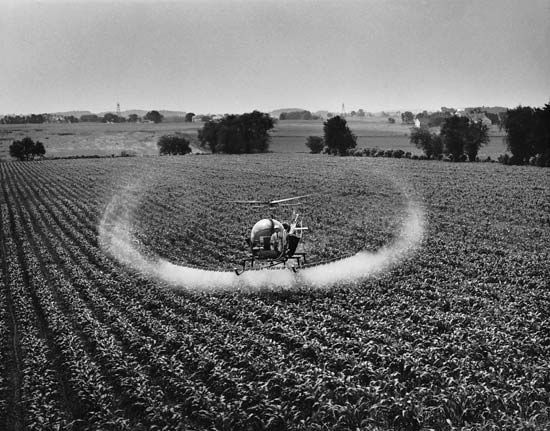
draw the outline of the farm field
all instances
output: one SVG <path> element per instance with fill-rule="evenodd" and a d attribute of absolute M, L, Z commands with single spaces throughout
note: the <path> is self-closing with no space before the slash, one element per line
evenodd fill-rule
<path fill-rule="evenodd" d="M 29 136 L 34 140 L 39 140 L 44 143 L 48 157 L 87 156 L 96 155 L 104 156 L 119 155 L 123 152 L 139 156 L 158 155 L 157 141 L 163 134 L 184 133 L 190 138 L 196 152 L 201 151 L 198 147 L 197 131 L 202 127 L 202 123 L 176 123 L 142 124 L 125 123 L 115 124 L 91 123 L 76 123 L 74 124 L 42 124 L 0 125 L 0 160 L 9 160 L 9 146 L 13 141 Z M 358 148 L 372 148 L 400 150 L 420 155 L 421 151 L 410 144 L 409 139 L 410 126 L 388 123 L 386 118 L 370 118 L 363 121 L 349 120 L 348 125 L 357 136 Z M 277 123 L 272 133 L 272 141 L 270 151 L 278 153 L 306 153 L 310 151 L 305 145 L 306 138 L 311 135 L 323 136 L 323 121 L 297 121 L 285 120 Z M 479 154 L 480 158 L 490 157 L 495 160 L 506 151 L 501 132 L 493 126 L 490 133 L 490 143 L 481 149 Z"/>
<path fill-rule="evenodd" d="M 207 430 L 492 429 L 547 429 L 550 425 L 550 173 L 545 169 L 494 164 L 459 164 L 395 159 L 341 158 L 303 154 L 272 153 L 268 155 L 155 157 L 0 163 L 0 429 L 101 429 L 124 430 L 171 429 Z M 159 256 L 175 264 L 225 271 L 243 254 L 243 235 L 265 212 L 236 205 L 232 199 L 269 199 L 312 193 L 300 208 L 310 229 L 304 245 L 314 265 L 366 249 L 374 253 L 395 242 L 407 218 L 407 203 L 414 200 L 424 213 L 423 238 L 417 248 L 386 270 L 366 279 L 340 282 L 320 290 L 306 284 L 289 289 L 238 291 L 195 288 L 191 280 L 176 287 L 125 264 L 102 240 L 100 227 L 115 222 L 104 216 L 114 200 L 124 211 L 135 249 L 143 256 Z M 272 216 L 284 218 L 288 212 L 276 207 Z"/>

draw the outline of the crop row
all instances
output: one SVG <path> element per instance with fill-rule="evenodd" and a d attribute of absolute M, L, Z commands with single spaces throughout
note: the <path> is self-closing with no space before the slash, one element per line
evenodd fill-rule
<path fill-rule="evenodd" d="M 77 161 L 1 165 L 2 260 L 0 330 L 3 360 L 0 366 L 0 418 L 7 428 L 148 429 L 152 428 L 221 429 L 349 429 L 373 426 L 398 429 L 437 428 L 456 426 L 544 427 L 548 422 L 550 335 L 550 298 L 544 282 L 549 278 L 547 238 L 539 205 L 532 201 L 537 184 L 517 171 L 504 180 L 496 168 L 467 167 L 469 176 L 452 166 L 439 173 L 440 165 L 430 165 L 432 177 L 410 173 L 422 190 L 430 224 L 423 252 L 379 279 L 340 285 L 324 292 L 301 289 L 294 292 L 245 295 L 235 292 L 211 295 L 190 292 L 178 293 L 121 265 L 99 247 L 97 227 L 107 202 L 119 192 L 110 182 L 124 182 L 139 174 L 150 189 L 122 197 L 133 212 L 134 235 L 142 241 L 143 250 L 207 266 L 223 266 L 218 259 L 238 246 L 226 235 L 252 223 L 259 216 L 226 201 L 236 198 L 275 197 L 273 189 L 292 194 L 300 186 L 324 192 L 331 184 L 312 163 L 299 160 L 288 175 L 257 159 L 235 157 L 219 167 L 204 157 L 193 162 L 170 159 L 152 160 L 153 170 L 136 161 Z M 373 164 L 368 161 L 337 162 L 327 159 L 323 172 L 334 172 L 335 199 L 311 197 L 312 236 L 323 231 L 339 251 L 352 251 L 358 244 L 338 242 L 347 222 L 362 224 L 361 215 L 379 199 L 365 226 L 390 238 L 403 204 L 397 193 L 374 175 L 359 179 Z M 516 183 L 523 192 L 518 208 L 510 204 L 511 195 L 494 183 Z M 492 189 L 479 190 L 472 179 L 482 174 Z M 332 210 L 342 222 L 335 228 L 325 228 Z M 341 169 L 352 173 L 354 186 L 341 183 Z M 224 240 L 221 254 L 212 253 L 219 234 Z M 384 214 L 393 214 L 388 225 L 375 227 Z M 536 221 L 527 227 L 521 217 Z M 441 182 L 449 192 L 440 193 Z"/>
<path fill-rule="evenodd" d="M 79 262 L 81 263 L 80 267 L 84 267 L 85 266 L 85 262 Z M 76 255 L 78 252 L 79 251 L 75 250 L 73 255 Z M 50 220 L 52 221 L 48 221 L 51 222 L 53 223 L 53 220 Z M 72 265 L 68 265 L 69 267 Z M 65 244 L 67 244 L 66 242 Z M 73 251 L 72 249 L 71 251 Z"/>

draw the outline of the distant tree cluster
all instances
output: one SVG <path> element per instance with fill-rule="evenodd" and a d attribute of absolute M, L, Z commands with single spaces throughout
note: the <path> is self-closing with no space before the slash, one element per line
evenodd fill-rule
<path fill-rule="evenodd" d="M 550 166 L 550 104 L 546 104 L 543 108 L 535 108 L 519 106 L 513 109 L 507 111 L 503 124 L 506 134 L 507 149 L 512 153 L 512 157 L 505 161 L 510 164 L 520 164 L 531 163 L 538 166 Z"/>
<path fill-rule="evenodd" d="M 70 116 L 64 116 L 64 119 L 69 123 L 77 123 L 79 122 L 79 118 L 78 118 L 73 115 L 68 115 Z"/>
<path fill-rule="evenodd" d="M 319 120 L 320 118 L 319 116 L 315 115 L 313 115 L 310 111 L 304 110 L 300 111 L 282 112 L 279 116 L 279 120 Z"/>
<path fill-rule="evenodd" d="M 240 115 L 226 115 L 223 119 L 209 121 L 204 124 L 203 128 L 199 130 L 198 136 L 202 146 L 207 147 L 214 153 L 227 153 L 232 154 L 266 152 L 268 150 L 270 139 L 269 131 L 274 127 L 274 120 L 268 114 L 257 111 L 251 113 L 247 113 Z"/>
<path fill-rule="evenodd" d="M 11 115 L 5 116 L 0 119 L 0 123 L 5 124 L 35 124 L 44 123 L 46 120 L 46 114 L 33 114 L 29 115 Z"/>
<path fill-rule="evenodd" d="M 126 118 L 112 113 L 107 113 L 102 117 L 101 122 L 106 123 L 122 123 L 126 122 Z"/>
<path fill-rule="evenodd" d="M 441 127 L 445 120 L 454 115 L 450 109 L 443 108 L 447 110 L 429 113 L 425 110 L 419 113 L 411 120 L 407 114 L 407 122 L 404 121 L 404 123 L 409 124 L 413 124 L 415 119 L 419 121 L 422 126 L 427 127 Z"/>
<path fill-rule="evenodd" d="M 101 119 L 98 115 L 94 114 L 84 114 L 80 116 L 80 122 L 100 122 L 101 120 Z"/>
<path fill-rule="evenodd" d="M 356 137 L 349 128 L 345 119 L 339 116 L 335 116 L 324 122 L 324 141 L 327 153 L 335 155 L 347 155 L 350 150 L 356 147 Z"/>
<path fill-rule="evenodd" d="M 21 161 L 28 160 L 32 160 L 36 157 L 43 157 L 46 152 L 45 148 L 42 142 L 39 141 L 35 142 L 29 137 L 26 137 L 21 140 L 17 140 L 12 143 L 9 148 L 10 156 L 16 158 Z"/>
<path fill-rule="evenodd" d="M 429 127 L 441 127 L 445 122 L 445 121 L 453 116 L 449 111 L 445 111 L 447 112 L 436 112 L 429 114 L 428 115 L 424 117 L 426 119 L 428 128 Z"/>
<path fill-rule="evenodd" d="M 144 117 L 145 120 L 153 121 L 155 123 L 161 123 L 163 119 L 164 118 L 162 114 L 155 110 L 154 110 L 146 113 L 146 114 Z"/>
<path fill-rule="evenodd" d="M 401 114 L 402 123 L 407 124 L 414 124 L 414 120 L 415 118 L 413 113 L 409 111 L 407 111 Z"/>
<path fill-rule="evenodd" d="M 29 115 L 8 115 L 0 118 L 0 124 L 37 124 L 53 122 L 71 123 L 75 123 L 79 121 L 76 117 L 72 115 L 64 116 L 53 114 L 31 114 Z"/>
<path fill-rule="evenodd" d="M 183 155 L 187 154 L 191 152 L 190 142 L 185 137 L 177 135 L 164 135 L 159 138 L 157 144 L 159 151 L 160 155 Z"/>
<path fill-rule="evenodd" d="M 141 121 L 141 117 L 134 113 L 130 114 L 127 118 L 123 116 L 116 115 L 115 113 L 109 112 L 100 117 L 96 114 L 85 114 L 80 117 L 80 122 L 91 122 L 114 123 L 123 123 L 127 122 L 134 123 Z M 157 111 L 154 110 L 147 112 L 143 119 L 157 123 L 163 122 L 164 116 Z"/>
<path fill-rule="evenodd" d="M 416 128 L 411 131 L 410 142 L 419 148 L 423 150 L 427 158 L 439 159 L 444 154 L 448 156 L 451 161 L 475 161 L 480 148 L 489 142 L 488 127 L 480 122 L 472 122 L 466 117 L 460 117 L 455 115 L 451 115 L 443 121 L 439 135 L 435 133 L 430 132 L 429 128 L 425 127 Z"/>
<path fill-rule="evenodd" d="M 193 116 L 191 121 L 197 121 L 206 123 L 207 122 L 215 120 L 213 115 L 205 114 L 199 114 Z"/>

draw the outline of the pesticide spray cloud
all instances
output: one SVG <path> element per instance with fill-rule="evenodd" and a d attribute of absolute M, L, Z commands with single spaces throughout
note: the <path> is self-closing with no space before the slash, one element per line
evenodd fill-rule
<path fill-rule="evenodd" d="M 424 232 L 424 214 L 421 206 L 405 192 L 408 199 L 405 217 L 400 231 L 395 240 L 374 252 L 362 251 L 348 258 L 312 267 L 302 269 L 295 273 L 287 269 L 269 269 L 248 271 L 239 276 L 233 272 L 208 270 L 176 265 L 157 256 L 147 256 L 141 252 L 131 233 L 131 216 L 133 210 L 139 202 L 141 188 L 136 184 L 126 187 L 112 198 L 106 209 L 99 227 L 99 240 L 103 249 L 123 264 L 150 277 L 167 283 L 174 287 L 186 290 L 217 291 L 227 290 L 252 291 L 291 289 L 295 287 L 327 288 L 335 284 L 358 281 L 387 271 L 412 253 L 421 243 Z"/>

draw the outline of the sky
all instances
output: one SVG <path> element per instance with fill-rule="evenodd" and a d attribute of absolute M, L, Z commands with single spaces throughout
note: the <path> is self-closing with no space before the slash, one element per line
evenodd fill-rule
<path fill-rule="evenodd" d="M 56 112 L 73 110 L 106 111 L 115 109 L 118 101 L 122 109 L 162 109 L 201 113 L 236 113 L 283 108 L 340 111 L 343 102 L 347 111 L 361 109 L 366 111 L 436 109 L 442 107 L 542 105 L 550 101 L 550 0 L 387 0 L 339 1 L 239 0 L 138 1 L 90 0 L 56 1 L 0 0 L 0 114 Z"/>

